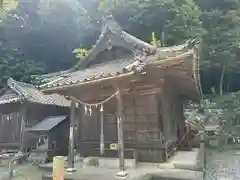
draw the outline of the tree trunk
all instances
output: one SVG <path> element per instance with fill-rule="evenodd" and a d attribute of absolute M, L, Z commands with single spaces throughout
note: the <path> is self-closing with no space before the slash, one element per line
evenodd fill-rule
<path fill-rule="evenodd" d="M 228 80 L 226 92 L 228 93 L 230 89 L 231 83 L 231 75 L 229 75 L 228 78 Z"/>
<path fill-rule="evenodd" d="M 224 77 L 226 68 L 226 64 L 225 63 L 222 65 L 222 69 L 220 78 L 219 91 L 219 92 L 222 97 L 223 93 L 223 89 Z"/>

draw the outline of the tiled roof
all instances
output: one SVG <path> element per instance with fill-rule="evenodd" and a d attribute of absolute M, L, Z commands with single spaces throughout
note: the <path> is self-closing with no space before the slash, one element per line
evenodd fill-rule
<path fill-rule="evenodd" d="M 91 66 L 88 68 L 70 73 L 61 77 L 58 77 L 59 80 L 51 82 L 52 83 L 47 83 L 41 86 L 41 88 L 45 88 L 59 86 L 74 84 L 81 83 L 88 81 L 96 80 L 98 79 L 110 77 L 114 77 L 121 74 L 127 73 L 132 71 L 134 69 L 127 70 L 124 68 L 135 61 L 134 59 L 120 59 L 122 60 L 118 60 L 106 62 L 99 64 Z"/>
<path fill-rule="evenodd" d="M 7 83 L 9 87 L 12 91 L 11 93 L 7 93 L 3 94 L 0 98 L 0 104 L 10 103 L 14 102 L 23 101 L 27 101 L 32 103 L 36 103 L 49 105 L 64 106 L 70 106 L 70 102 L 69 101 L 64 98 L 66 97 L 56 94 L 54 94 L 46 95 L 42 92 L 34 87 L 33 85 L 21 82 L 16 81 L 11 78 L 11 79 L 8 80 Z"/>
<path fill-rule="evenodd" d="M 0 104 L 12 103 L 17 102 L 21 100 L 20 96 L 13 92 L 12 93 L 8 93 L 4 94 L 0 97 Z"/>
<path fill-rule="evenodd" d="M 38 132 L 49 131 L 53 129 L 55 127 L 60 123 L 67 119 L 67 116 L 49 116 L 51 117 L 47 117 L 43 120 L 39 122 L 39 123 L 32 127 L 27 129 L 27 131 L 32 132 Z"/>
<path fill-rule="evenodd" d="M 115 60 L 107 62 L 104 62 L 100 64 L 89 66 L 91 67 L 81 70 L 80 70 L 55 77 L 49 78 L 47 82 L 46 83 L 41 85 L 40 88 L 48 88 L 62 86 L 76 84 L 99 79 L 111 77 L 115 77 L 122 74 L 137 71 L 135 70 L 141 71 L 145 65 L 151 63 L 152 58 L 151 57 L 158 57 L 159 59 L 169 57 L 174 57 L 182 53 L 179 52 L 184 52 L 185 45 L 179 45 L 181 46 L 176 46 L 172 47 L 171 52 L 170 54 L 167 48 L 163 49 L 165 50 L 165 56 L 158 55 L 158 54 L 151 56 L 148 57 L 144 59 L 139 63 L 136 63 L 137 62 L 134 58 L 128 59 Z M 129 66 L 133 68 L 129 68 L 131 69 L 125 68 Z M 137 64 L 133 66 L 130 66 L 134 64 L 135 63 Z"/>
<path fill-rule="evenodd" d="M 131 50 L 137 54 L 142 53 L 151 54 L 155 54 L 156 50 L 157 49 L 153 46 L 129 34 L 121 29 L 121 28 L 115 20 L 111 17 L 106 17 L 105 22 L 100 36 L 96 43 L 90 51 L 87 57 L 81 60 L 73 67 L 67 70 L 53 73 L 46 74 L 39 76 L 33 76 L 33 77 L 37 83 L 44 83 L 50 82 L 55 80 L 60 76 L 73 72 L 86 67 L 84 64 L 89 64 L 94 56 L 104 48 L 102 47 L 108 46 L 109 41 L 114 45 L 115 42 L 111 40 L 111 37 L 108 37 L 108 34 L 114 35 L 116 40 L 118 41 L 122 41 L 127 49 Z"/>
<path fill-rule="evenodd" d="M 126 42 L 128 44 L 132 46 L 132 50 L 144 51 L 144 52 L 152 54 L 153 53 L 156 51 L 156 47 L 153 46 L 133 36 L 122 30 L 122 29 L 119 25 L 113 18 L 112 16 L 107 16 L 105 22 L 106 20 L 105 27 L 105 28 L 109 30 L 112 33 L 117 36 L 122 40 Z M 102 34 L 106 33 L 103 30 Z"/>
<path fill-rule="evenodd" d="M 156 54 L 156 50 L 157 48 L 148 43 L 141 40 L 131 35 L 124 31 L 114 19 L 112 16 L 107 16 L 109 17 L 105 17 L 105 23 L 104 25 L 100 36 L 96 43 L 90 51 L 87 57 L 82 60 L 79 61 L 73 69 L 75 70 L 78 68 L 85 68 L 89 65 L 96 55 L 97 54 L 104 49 L 103 47 L 107 48 L 109 46 L 119 45 L 119 43 L 126 48 L 137 54 L 151 55 Z"/>
<path fill-rule="evenodd" d="M 64 71 L 62 71 L 50 73 L 41 75 L 33 75 L 32 77 L 35 81 L 43 83 L 49 82 L 53 80 L 55 80 L 56 77 L 62 75 L 69 73 L 71 71 L 66 70 Z"/>
<path fill-rule="evenodd" d="M 41 83 L 40 88 L 48 88 L 67 85 L 81 83 L 88 81 L 109 77 L 116 76 L 120 74 L 125 73 L 126 68 L 125 67 L 130 65 L 133 63 L 138 61 L 137 57 L 144 57 L 145 61 L 147 60 L 149 56 L 156 56 L 160 58 L 158 59 L 163 59 L 176 56 L 192 48 L 191 45 L 195 43 L 190 41 L 181 45 L 174 46 L 170 47 L 157 48 L 129 34 L 121 29 L 121 28 L 112 17 L 107 17 L 105 21 L 102 32 L 98 40 L 89 53 L 88 56 L 81 60 L 72 68 L 65 71 L 61 71 L 56 73 L 47 74 L 40 76 L 36 77 L 36 80 Z M 129 59 L 107 62 L 92 66 L 89 65 L 94 64 L 98 64 L 97 60 L 96 55 L 111 44 L 111 46 L 119 46 L 119 41 L 121 41 L 120 45 L 132 51 L 136 55 L 129 60 Z M 138 66 L 142 66 L 142 64 L 138 64 Z M 142 60 L 143 64 L 148 62 L 143 62 Z"/>

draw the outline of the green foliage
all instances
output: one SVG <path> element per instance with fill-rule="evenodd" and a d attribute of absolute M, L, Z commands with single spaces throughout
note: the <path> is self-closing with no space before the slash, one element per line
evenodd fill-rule
<path fill-rule="evenodd" d="M 179 44 L 191 38 L 198 38 L 201 42 L 201 78 L 204 92 L 209 92 L 212 87 L 216 88 L 216 92 L 226 92 L 240 89 L 240 83 L 232 77 L 240 77 L 239 59 L 240 55 L 240 4 L 239 0 L 144 0 L 102 0 L 98 1 L 94 0 L 43 0 L 38 1 L 34 0 L 20 1 L 16 4 L 17 0 L 0 0 L 0 6 L 5 17 L 0 23 L 0 48 L 4 49 L 4 53 L 0 52 L 0 62 L 1 66 L 6 67 L 9 63 L 13 67 L 7 67 L 8 70 L 1 69 L 6 75 L 0 77 L 0 83 L 5 82 L 6 78 L 10 76 L 17 76 L 20 80 L 23 75 L 14 75 L 25 71 L 27 74 L 32 73 L 36 73 L 33 67 L 45 67 L 40 71 L 50 72 L 63 70 L 72 66 L 75 61 L 76 57 L 81 59 L 88 54 L 88 50 L 80 48 L 73 51 L 80 44 L 89 49 L 92 47 L 99 35 L 102 25 L 102 16 L 107 13 L 112 13 L 124 30 L 137 37 L 158 47 L 162 45 L 166 46 Z M 24 56 L 15 54 L 12 47 L 19 49 Z M 18 73 L 14 72 L 17 68 L 22 70 Z M 28 59 L 35 60 L 29 62 Z"/>
<path fill-rule="evenodd" d="M 161 44 L 160 40 L 157 40 L 156 33 L 154 32 L 152 32 L 152 39 L 151 44 L 156 47 L 160 47 L 161 45 Z"/>
<path fill-rule="evenodd" d="M 81 59 L 87 56 L 89 52 L 89 51 L 83 48 L 77 48 L 73 50 L 73 53 L 76 54 L 76 58 Z"/>
<path fill-rule="evenodd" d="M 10 52 L 10 49 L 7 51 L 2 50 L 1 53 L 2 56 L 0 58 L 0 70 L 1 74 L 0 83 L 0 88 L 4 87 L 6 85 L 6 81 L 11 77 L 17 80 L 25 82 L 30 82 L 31 80 L 31 75 L 34 74 L 39 74 L 43 73 L 44 68 L 42 64 L 34 62 L 35 61 L 25 59 L 23 55 L 16 49 L 12 48 Z"/>
<path fill-rule="evenodd" d="M 128 30 L 138 37 L 148 42 L 151 42 L 151 36 L 152 32 L 155 32 L 157 37 L 161 37 L 162 42 L 167 45 L 173 45 L 181 43 L 187 39 L 198 37 L 200 37 L 203 31 L 201 27 L 201 23 L 200 19 L 201 12 L 197 5 L 195 4 L 193 0 L 151 0 L 143 1 L 139 2 L 138 0 L 119 0 L 115 1 L 109 0 L 105 0 L 102 6 L 102 11 L 110 13 L 111 12 L 118 21 L 122 24 L 124 28 Z"/>
<path fill-rule="evenodd" d="M 95 157 L 90 157 L 88 162 L 87 163 L 88 166 L 98 167 L 99 165 L 99 158 Z"/>
<path fill-rule="evenodd" d="M 19 3 L 18 0 L 0 0 L 0 16 L 2 17 L 6 17 L 7 14 L 11 11 L 16 9 Z"/>
<path fill-rule="evenodd" d="M 43 73 L 43 69 L 42 65 L 33 61 L 27 60 L 23 60 L 16 58 L 10 58 L 0 62 L 0 70 L 1 74 L 0 83 L 0 87 L 4 87 L 6 85 L 6 81 L 11 77 L 17 80 L 25 82 L 30 82 L 31 80 L 31 75 L 34 74 L 39 74 Z"/>
<path fill-rule="evenodd" d="M 227 120 L 233 120 L 237 119 L 240 120 L 240 91 L 234 93 L 230 93 L 222 96 L 218 96 L 213 99 L 213 103 L 210 105 L 205 108 L 223 109 L 224 111 L 224 118 Z"/>
<path fill-rule="evenodd" d="M 206 31 L 202 38 L 201 54 L 202 60 L 202 73 L 207 74 L 203 77 L 204 85 L 210 90 L 210 86 L 214 86 L 219 92 L 224 91 L 228 91 L 229 86 L 231 86 L 234 82 L 231 81 L 231 77 L 235 76 L 240 69 L 239 65 L 240 43 L 240 5 L 239 1 L 235 0 L 213 0 L 209 1 L 203 0 L 196 0 L 198 4 L 202 7 L 203 13 L 201 17 L 203 23 L 203 27 Z M 209 75 L 208 72 L 211 72 L 212 76 L 212 82 L 207 79 Z"/>

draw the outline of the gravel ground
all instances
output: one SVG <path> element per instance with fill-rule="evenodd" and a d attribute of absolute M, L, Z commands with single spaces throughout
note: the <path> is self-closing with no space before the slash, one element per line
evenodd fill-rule
<path fill-rule="evenodd" d="M 206 156 L 207 160 L 206 167 L 207 171 L 206 172 L 206 176 L 205 180 L 240 180 L 240 150 L 229 150 L 222 152 L 220 152 L 216 150 L 207 150 L 206 152 Z"/>
<path fill-rule="evenodd" d="M 216 150 L 207 150 L 206 153 L 207 164 L 206 165 L 207 171 L 205 180 L 240 180 L 240 150 L 229 150 L 222 152 L 220 152 Z M 11 180 L 41 180 L 41 174 L 36 167 L 29 165 L 24 165 L 26 166 L 16 167 L 13 179 Z M 6 168 L 1 168 L 0 166 L 0 179 L 1 180 L 5 178 L 1 178 L 1 176 L 5 174 L 6 172 Z"/>
<path fill-rule="evenodd" d="M 10 180 L 41 180 L 41 174 L 37 168 L 31 165 L 23 165 L 25 166 L 16 167 L 14 173 L 14 177 Z M 0 168 L 0 180 L 5 180 L 7 176 L 7 172 L 5 168 Z"/>

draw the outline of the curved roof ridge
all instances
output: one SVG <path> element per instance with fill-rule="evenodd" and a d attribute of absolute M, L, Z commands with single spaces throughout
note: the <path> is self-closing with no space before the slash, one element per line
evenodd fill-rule
<path fill-rule="evenodd" d="M 128 44 L 129 44 L 130 50 L 134 52 L 135 50 L 139 53 L 143 52 L 149 54 L 155 54 L 156 50 L 157 49 L 153 46 L 124 31 L 118 23 L 117 23 L 112 15 L 110 15 L 104 17 L 104 23 L 101 34 L 96 42 L 96 43 L 90 51 L 87 57 L 86 57 L 78 62 L 72 69 L 72 71 L 74 71 L 79 68 L 85 68 L 87 63 L 88 65 L 91 61 L 91 58 L 95 56 L 99 51 L 105 49 L 106 44 L 110 41 L 114 44 L 108 36 L 109 32 L 110 33 L 115 36 L 120 40 Z M 105 47 L 100 47 L 102 45 Z"/>
<path fill-rule="evenodd" d="M 27 98 L 29 96 L 25 89 L 20 86 L 23 85 L 28 85 L 25 83 L 21 83 L 17 81 L 12 78 L 9 78 L 7 81 L 8 86 L 14 91 L 21 97 L 23 98 Z M 30 85 L 28 86 L 32 88 L 32 85 Z"/>

